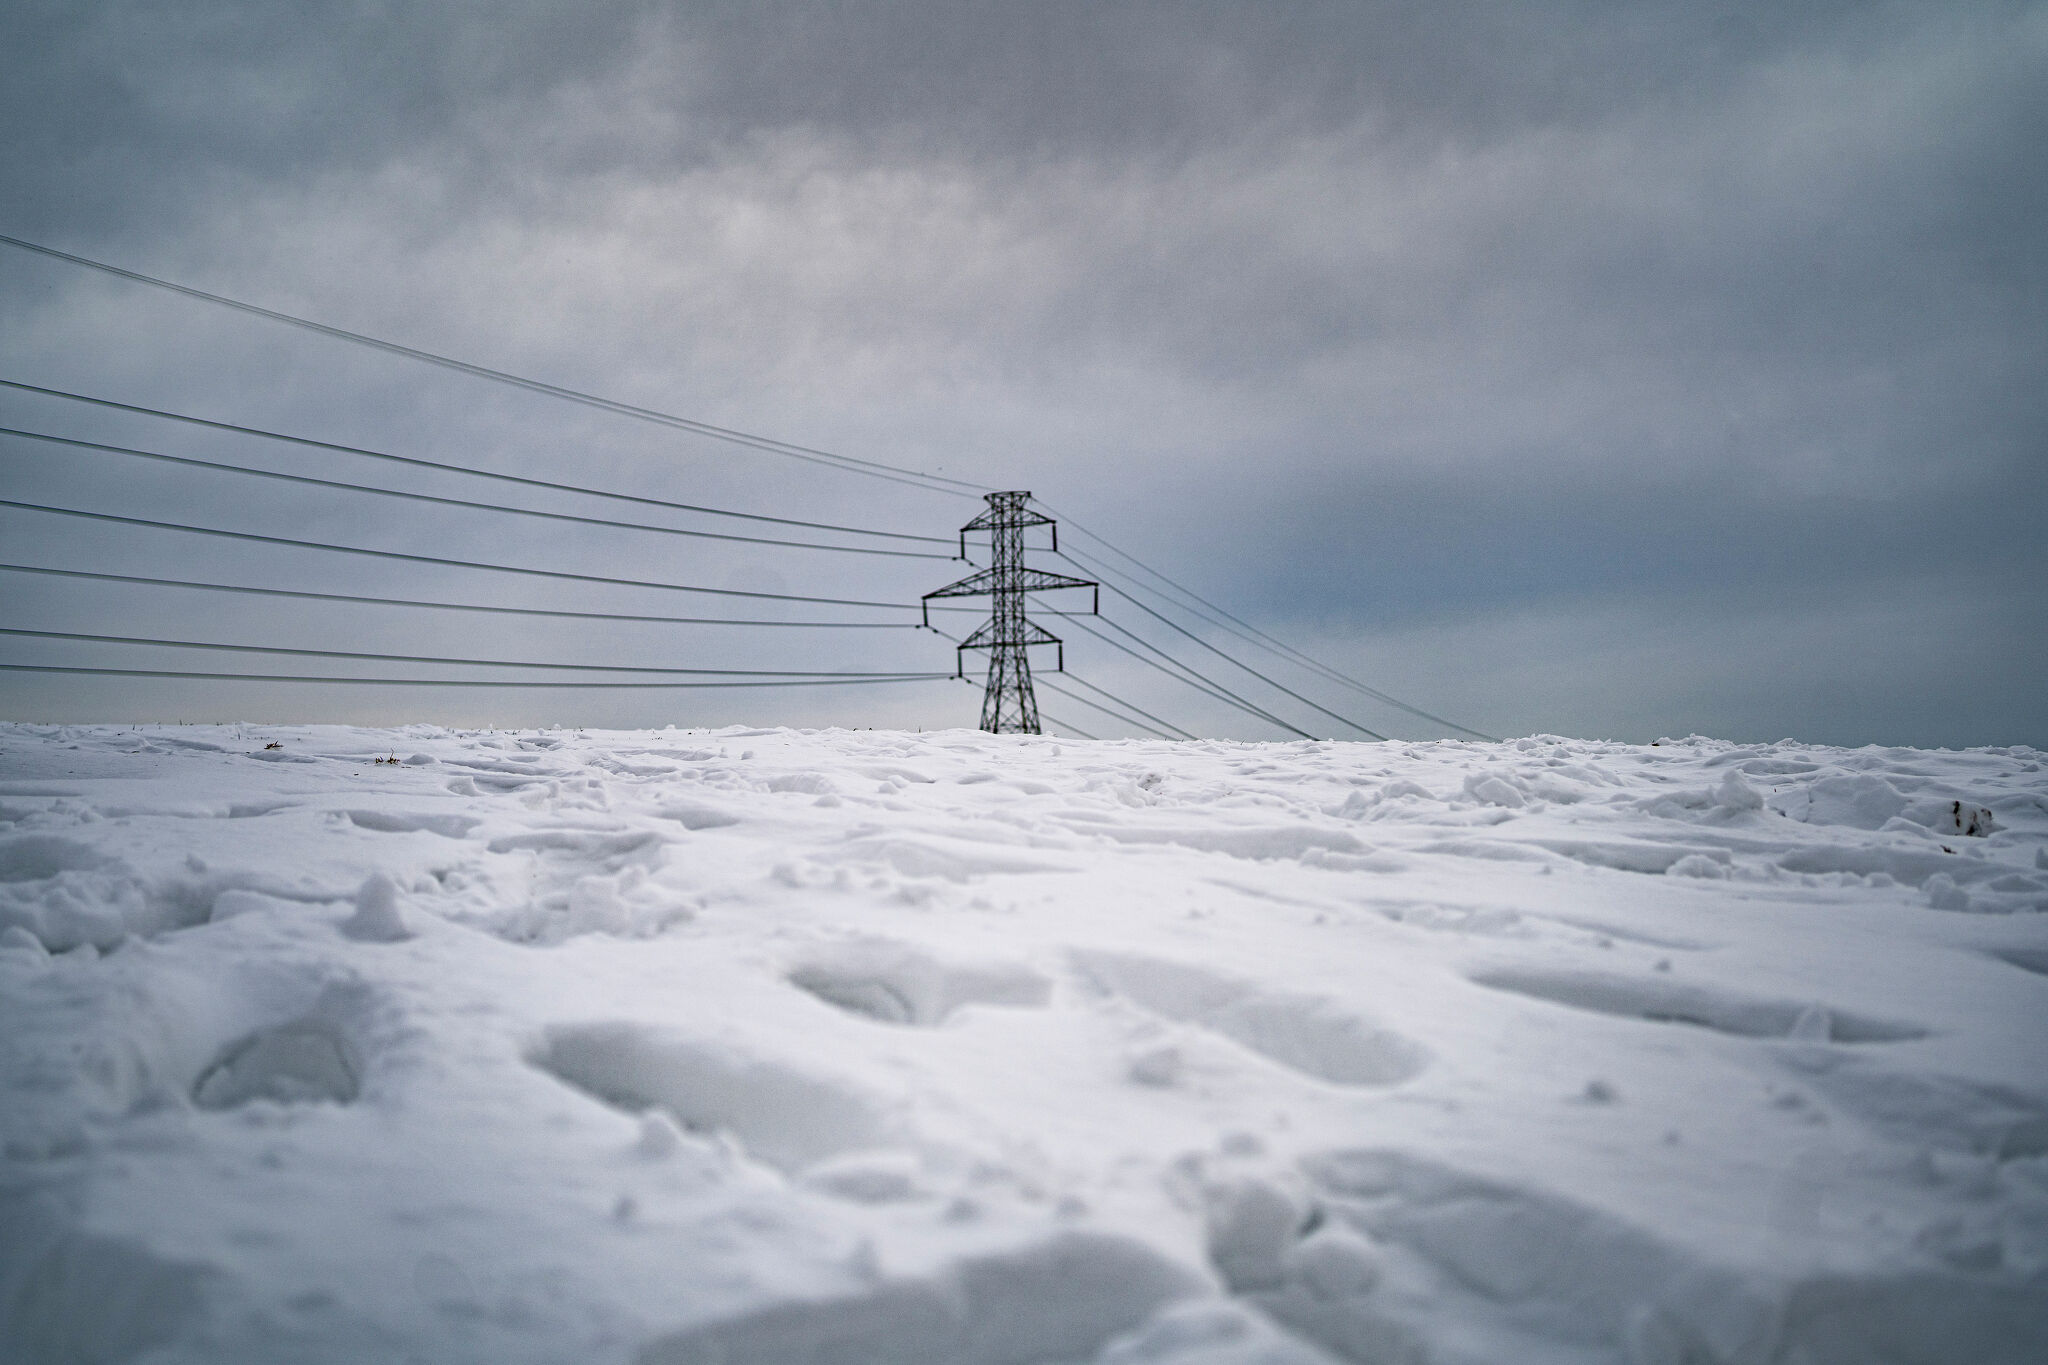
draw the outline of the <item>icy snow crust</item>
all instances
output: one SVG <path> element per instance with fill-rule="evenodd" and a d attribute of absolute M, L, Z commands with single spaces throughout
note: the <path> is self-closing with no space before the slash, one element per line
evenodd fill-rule
<path fill-rule="evenodd" d="M 2048 776 L 2035 749 L 1936 752 L 1685 741 L 1642 747 L 1541 738 L 1500 745 L 1083 743 L 958 732 L 453 733 L 436 729 L 14 728 L 0 736 L 0 1360 L 297 1361 L 1217 1365 L 1329 1362 L 2042 1362 L 2048 1354 Z"/>

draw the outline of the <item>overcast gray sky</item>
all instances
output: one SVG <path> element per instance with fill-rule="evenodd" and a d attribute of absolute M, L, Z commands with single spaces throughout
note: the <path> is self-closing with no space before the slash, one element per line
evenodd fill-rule
<path fill-rule="evenodd" d="M 691 4 L 305 5 L 14 2 L 0 17 L 0 232 L 497 368 L 809 446 L 1034 494 L 1251 622 L 1389 692 L 1493 734 L 1685 735 L 1923 744 L 2048 743 L 2048 161 L 2048 5 L 2004 3 Z M 0 248 L 0 377 L 357 445 L 743 510 L 946 536 L 976 504 L 598 414 Z M 0 437 L 6 498 L 420 553 L 745 589 L 912 601 L 962 566 L 739 546 L 404 505 Z M 795 631 L 612 624 L 361 607 L 0 573 L 0 626 L 379 652 L 710 667 L 947 670 L 951 647 L 916 630 Z M 761 693 L 469 692 L 0 674 L 0 713 L 19 718 L 973 725 L 979 695 L 960 683 Z M 244 584 L 582 609 L 718 614 L 742 602 L 370 561 L 0 509 L 4 562 Z M 578 512 L 578 503 L 0 391 L 0 426 Z M 1201 734 L 1275 735 L 1065 627 L 1073 672 Z M 346 663 L 9 637 L 0 661 L 284 672 L 346 672 Z M 1374 729 L 1421 737 L 1440 729 L 1214 636 L 1281 681 Z M 1126 623 L 1314 733 L 1347 732 L 1112 601 Z M 1101 735 L 1127 728 L 1045 693 L 1046 710 Z"/>

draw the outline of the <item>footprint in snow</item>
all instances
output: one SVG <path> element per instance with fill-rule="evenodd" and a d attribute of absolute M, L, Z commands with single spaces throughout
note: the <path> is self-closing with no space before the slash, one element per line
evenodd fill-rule
<path fill-rule="evenodd" d="M 1637 978 L 1594 972 L 1502 968 L 1473 975 L 1474 984 L 1591 1012 L 1661 1023 L 1681 1023 L 1741 1037 L 1856 1044 L 1907 1041 L 1927 1036 L 1928 1030 L 1918 1025 L 1817 1006 L 1810 1002 L 1747 996 L 1714 987 L 1659 978 Z"/>
<path fill-rule="evenodd" d="M 975 1004 L 1032 1008 L 1047 1004 L 1052 983 L 1037 972 L 1017 964 L 945 962 L 906 945 L 883 940 L 852 940 L 807 953 L 787 976 L 790 983 L 839 1008 L 883 1023 L 928 1026 L 938 1025 L 959 1008 Z"/>
<path fill-rule="evenodd" d="M 637 1114 L 659 1106 L 693 1132 L 732 1134 L 751 1156 L 788 1173 L 841 1153 L 886 1145 L 891 1131 L 879 1099 L 838 1080 L 726 1045 L 639 1023 L 620 1021 L 556 1026 L 548 1030 L 528 1061 L 565 1083 L 615 1107 Z"/>
<path fill-rule="evenodd" d="M 1129 954 L 1085 951 L 1075 953 L 1076 964 L 1097 985 L 1155 1014 L 1217 1033 L 1277 1064 L 1322 1081 L 1346 1086 L 1385 1086 L 1412 1079 L 1428 1065 L 1428 1054 L 1421 1044 L 1328 997 L 1266 989 L 1177 962 Z"/>

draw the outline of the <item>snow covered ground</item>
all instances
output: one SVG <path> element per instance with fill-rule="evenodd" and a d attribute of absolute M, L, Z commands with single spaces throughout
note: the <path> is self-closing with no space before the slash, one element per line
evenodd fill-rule
<path fill-rule="evenodd" d="M 1306 1365 L 1310 1362 L 2043 1362 L 2048 1342 L 2048 754 L 1531 740 L 1502 744 L 1083 743 L 971 733 L 736 731 L 458 733 L 430 728 L 0 728 L 0 1360 L 181 1361 Z"/>

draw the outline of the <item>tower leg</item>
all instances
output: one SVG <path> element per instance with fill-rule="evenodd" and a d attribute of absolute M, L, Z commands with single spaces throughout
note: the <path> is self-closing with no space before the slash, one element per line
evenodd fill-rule
<path fill-rule="evenodd" d="M 1017 733 L 1037 735 L 1041 733 L 1039 713 L 1036 706 L 1027 651 L 1022 644 L 996 646 L 992 652 L 980 728 L 991 733 Z"/>

